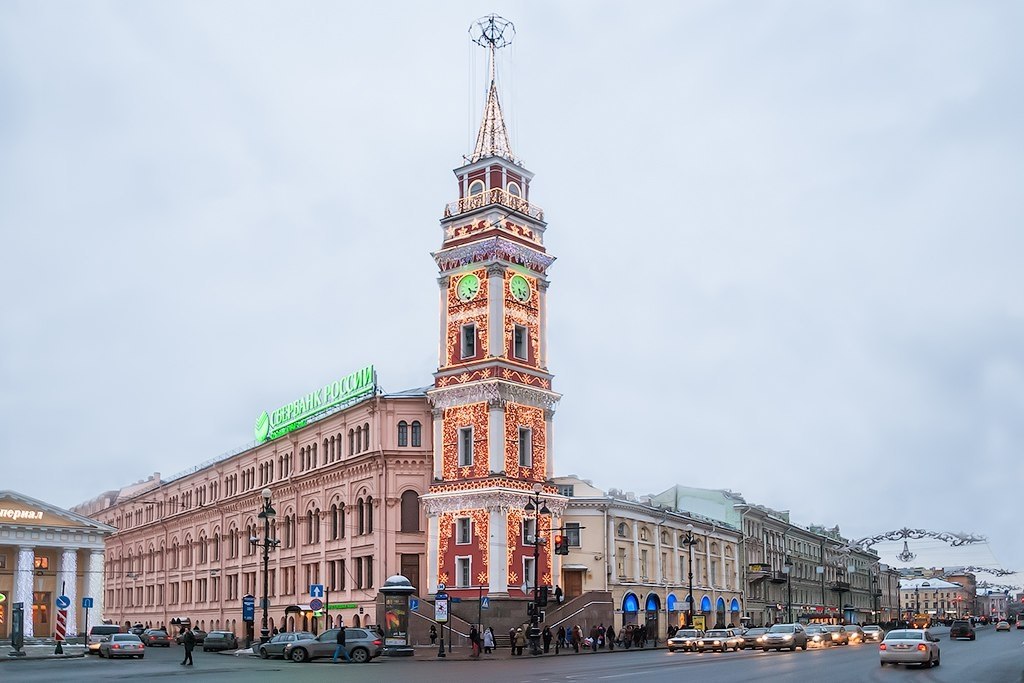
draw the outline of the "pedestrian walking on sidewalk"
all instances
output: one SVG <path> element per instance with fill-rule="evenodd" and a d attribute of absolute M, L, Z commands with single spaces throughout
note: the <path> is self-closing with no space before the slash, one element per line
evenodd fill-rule
<path fill-rule="evenodd" d="M 552 638 L 552 634 L 550 630 L 549 626 L 545 625 L 542 633 L 543 647 L 543 651 L 545 654 L 549 653 L 550 646 Z"/>
<path fill-rule="evenodd" d="M 472 625 L 469 636 L 472 651 L 471 658 L 478 659 L 480 655 L 481 647 L 481 637 L 475 625 Z"/>
<path fill-rule="evenodd" d="M 566 647 L 566 631 L 564 627 L 560 625 L 556 634 L 556 640 L 555 651 L 556 655 L 560 653 L 560 649 Z"/>
<path fill-rule="evenodd" d="M 432 624 L 430 627 L 429 632 L 430 643 L 432 646 L 436 644 L 437 634 L 436 626 Z"/>
<path fill-rule="evenodd" d="M 609 651 L 613 651 L 615 644 L 615 633 L 613 629 L 612 625 L 608 625 L 606 632 L 606 643 L 607 641 Z"/>
<path fill-rule="evenodd" d="M 509 635 L 510 649 L 512 655 L 516 655 L 516 647 L 515 643 L 516 639 L 516 627 L 510 627 Z"/>
<path fill-rule="evenodd" d="M 516 629 L 513 641 L 514 643 L 514 650 L 513 654 L 517 656 L 522 656 L 525 647 L 527 643 L 527 638 L 522 626 L 521 628 Z"/>
<path fill-rule="evenodd" d="M 339 654 L 342 655 L 346 662 L 351 662 L 346 646 L 346 635 L 343 623 L 338 629 L 336 640 L 337 645 L 332 660 L 333 663 L 337 663 Z"/>
<path fill-rule="evenodd" d="M 491 654 L 493 649 L 495 648 L 494 632 L 492 627 L 488 627 L 484 630 L 483 637 L 484 654 Z"/>
<path fill-rule="evenodd" d="M 583 639 L 583 633 L 581 628 L 578 624 L 573 627 L 572 633 L 573 647 L 575 653 L 579 653 L 579 649 Z"/>
<path fill-rule="evenodd" d="M 180 665 L 193 666 L 193 657 L 192 653 L 196 642 L 195 636 L 192 630 L 182 627 L 180 634 L 182 638 L 182 643 L 184 647 L 184 658 Z"/>

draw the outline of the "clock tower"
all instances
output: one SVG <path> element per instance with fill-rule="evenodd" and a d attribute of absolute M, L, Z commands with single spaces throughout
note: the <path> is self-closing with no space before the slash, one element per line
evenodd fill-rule
<path fill-rule="evenodd" d="M 490 82 L 475 146 L 465 165 L 456 169 L 458 199 L 446 206 L 441 222 L 443 244 L 433 255 L 440 272 L 440 338 L 438 368 L 428 395 L 433 407 L 433 483 L 422 499 L 429 523 L 427 573 L 430 593 L 443 583 L 451 594 L 528 597 L 536 579 L 540 586 L 556 584 L 551 530 L 567 503 L 548 482 L 552 474 L 552 418 L 559 396 L 552 391 L 552 377 L 547 368 L 547 272 L 554 259 L 544 248 L 544 212 L 530 201 L 532 175 L 513 154 L 500 103 L 495 77 L 494 50 L 510 42 L 510 24 L 495 16 L 483 20 L 477 43 L 490 48 Z M 551 515 L 532 514 L 531 498 L 539 493 Z"/>

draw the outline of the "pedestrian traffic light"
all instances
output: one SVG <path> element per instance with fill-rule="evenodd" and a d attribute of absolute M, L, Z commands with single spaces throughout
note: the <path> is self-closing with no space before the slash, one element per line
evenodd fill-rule
<path fill-rule="evenodd" d="M 568 545 L 568 536 L 563 534 L 557 534 L 555 537 L 555 553 L 559 555 L 568 555 L 569 551 Z"/>
<path fill-rule="evenodd" d="M 538 588 L 537 601 L 537 606 L 546 606 L 548 603 L 548 586 L 541 586 Z"/>

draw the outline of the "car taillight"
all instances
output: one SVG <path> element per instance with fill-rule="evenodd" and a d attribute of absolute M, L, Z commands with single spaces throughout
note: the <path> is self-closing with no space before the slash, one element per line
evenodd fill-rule
<path fill-rule="evenodd" d="M 114 649 L 120 649 L 120 645 L 119 644 L 115 644 L 111 647 Z"/>
<path fill-rule="evenodd" d="M 378 639 L 373 641 L 373 645 L 376 646 L 381 646 L 382 644 L 382 640 Z"/>
<path fill-rule="evenodd" d="M 880 650 L 883 651 L 887 650 L 887 646 L 885 643 L 881 643 L 879 647 Z"/>
<path fill-rule="evenodd" d="M 917 646 L 917 650 L 923 652 L 927 650 L 927 646 L 924 644 L 920 644 Z"/>

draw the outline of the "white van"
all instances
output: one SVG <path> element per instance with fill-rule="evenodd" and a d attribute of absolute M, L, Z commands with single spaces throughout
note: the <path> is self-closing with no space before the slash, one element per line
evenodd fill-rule
<path fill-rule="evenodd" d="M 114 624 L 100 624 L 91 627 L 87 638 L 87 653 L 94 654 L 98 653 L 100 644 L 114 634 L 121 633 L 121 627 Z"/>

